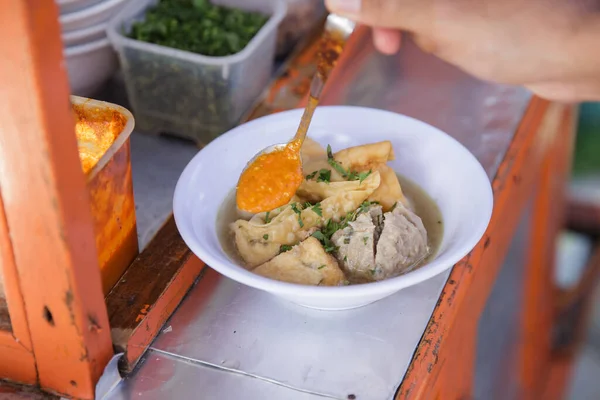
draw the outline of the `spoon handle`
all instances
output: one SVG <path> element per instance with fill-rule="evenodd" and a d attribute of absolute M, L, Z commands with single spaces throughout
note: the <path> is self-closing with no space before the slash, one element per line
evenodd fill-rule
<path fill-rule="evenodd" d="M 335 14 L 329 14 L 325 25 L 325 29 L 320 42 L 317 65 L 317 70 L 311 82 L 309 99 L 301 119 L 299 127 L 293 140 L 300 148 L 306 136 L 315 110 L 318 104 L 324 86 L 339 58 L 349 37 L 354 30 L 355 26 L 354 22 L 348 19 Z"/>

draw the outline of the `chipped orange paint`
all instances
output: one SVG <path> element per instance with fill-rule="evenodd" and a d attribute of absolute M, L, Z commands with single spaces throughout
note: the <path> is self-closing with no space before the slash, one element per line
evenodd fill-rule
<path fill-rule="evenodd" d="M 140 310 L 140 314 L 136 317 L 136 322 L 142 321 L 146 315 L 150 306 L 149 304 L 146 304 L 143 309 Z"/>
<path fill-rule="evenodd" d="M 27 1 L 2 2 L 0 23 L 9 40 L 0 41 L 0 52 L 5 59 L 0 65 L 0 85 L 3 89 L 0 138 L 0 186 L 17 278 L 13 283 L 7 282 L 7 291 L 21 292 L 25 312 L 13 316 L 17 326 L 28 326 L 39 384 L 43 389 L 82 399 L 94 398 L 95 385 L 112 354 L 107 314 L 102 293 L 88 192 L 78 156 L 73 117 L 69 107 L 69 92 L 58 19 L 58 8 L 54 1 Z M 16 371 L 29 366 L 24 358 L 12 362 Z M 12 301 L 17 310 L 19 301 Z"/>

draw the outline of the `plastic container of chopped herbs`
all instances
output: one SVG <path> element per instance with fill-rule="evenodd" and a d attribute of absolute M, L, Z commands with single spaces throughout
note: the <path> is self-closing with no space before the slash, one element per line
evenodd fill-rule
<path fill-rule="evenodd" d="M 108 35 L 119 55 L 129 100 L 136 118 L 136 128 L 155 133 L 168 133 L 191 139 L 202 145 L 235 126 L 265 88 L 271 78 L 275 53 L 277 28 L 286 13 L 286 1 L 280 0 L 135 0 L 110 21 L 107 29 Z"/>

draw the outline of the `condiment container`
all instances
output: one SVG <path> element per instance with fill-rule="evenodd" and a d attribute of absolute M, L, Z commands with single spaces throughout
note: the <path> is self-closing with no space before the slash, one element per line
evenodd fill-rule
<path fill-rule="evenodd" d="M 159 0 L 137 0 L 132 2 L 110 21 L 107 29 L 108 35 L 119 55 L 129 100 L 136 118 L 137 129 L 154 133 L 168 133 L 191 139 L 200 145 L 204 145 L 236 125 L 241 117 L 252 105 L 265 88 L 272 76 L 278 27 L 286 12 L 286 0 L 213 0 L 214 4 L 238 8 L 245 11 L 259 12 L 271 16 L 265 24 L 243 50 L 233 55 L 222 57 L 211 57 L 140 41 L 127 37 L 134 22 L 143 21 L 146 10 L 156 4 Z"/>
<path fill-rule="evenodd" d="M 130 136 L 134 127 L 134 116 L 125 108 L 109 103 L 71 95 L 71 101 L 76 120 L 76 132 L 80 157 L 87 182 L 91 205 L 91 212 L 94 223 L 98 259 L 101 272 L 103 291 L 107 294 L 139 253 L 138 245 L 130 152 Z"/>

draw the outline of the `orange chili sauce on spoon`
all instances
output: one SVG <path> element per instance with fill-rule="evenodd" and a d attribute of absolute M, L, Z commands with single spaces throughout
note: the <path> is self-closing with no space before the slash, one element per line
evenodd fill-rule
<path fill-rule="evenodd" d="M 289 202 L 304 179 L 300 153 L 301 141 L 293 140 L 283 148 L 258 156 L 242 174 L 238 182 L 236 198 L 237 207 L 242 210 L 253 213 L 269 211 L 282 206 Z"/>

